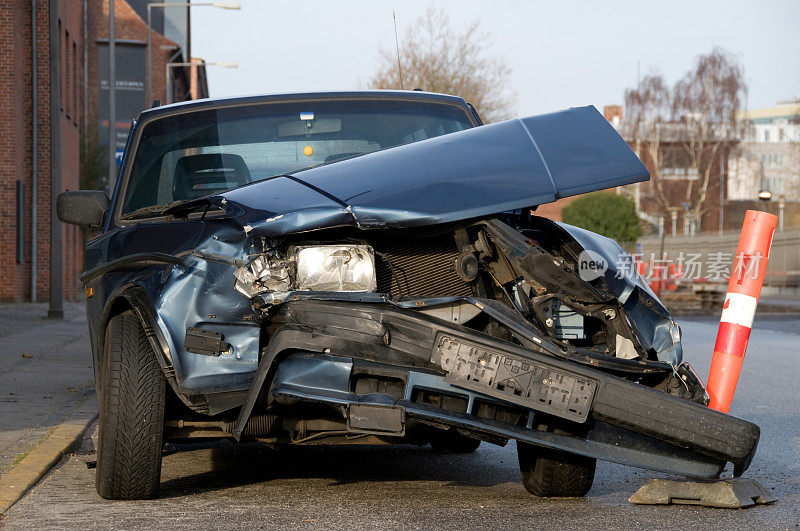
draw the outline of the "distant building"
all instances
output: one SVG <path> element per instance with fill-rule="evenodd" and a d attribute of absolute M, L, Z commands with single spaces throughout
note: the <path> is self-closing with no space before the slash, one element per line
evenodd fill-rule
<path fill-rule="evenodd" d="M 623 113 L 623 107 L 620 105 L 608 105 L 603 108 L 604 117 L 615 129 L 619 129 L 621 125 Z"/>
<path fill-rule="evenodd" d="M 132 121 L 142 110 L 150 106 L 154 100 L 178 102 L 193 99 L 190 85 L 193 70 L 201 85 L 198 91 L 208 93 L 204 64 L 193 67 L 166 67 L 170 63 L 188 63 L 191 57 L 190 44 L 190 9 L 183 0 L 166 0 L 176 6 L 161 7 L 157 5 L 151 7 L 151 81 L 153 93 L 149 102 L 145 100 L 148 82 L 146 74 L 148 29 L 147 24 L 147 7 L 153 0 L 115 0 L 116 76 L 116 153 L 121 157 Z M 88 106 L 89 122 L 94 127 L 97 142 L 104 146 L 107 142 L 108 84 L 108 0 L 85 0 L 88 4 L 88 39 L 91 44 L 88 51 L 88 76 L 91 95 Z"/>
<path fill-rule="evenodd" d="M 192 100 L 207 98 L 209 97 L 208 84 L 206 75 L 205 60 L 201 58 L 192 57 L 190 62 L 198 67 L 192 67 L 190 71 L 190 91 Z"/>
<path fill-rule="evenodd" d="M 800 102 L 780 104 L 770 108 L 747 111 L 740 113 L 740 119 L 745 120 L 749 126 L 747 139 L 741 146 L 740 154 L 729 162 L 729 185 L 727 199 L 738 201 L 750 201 L 755 199 L 761 190 L 767 190 L 772 193 L 773 201 L 800 201 Z"/>
<path fill-rule="evenodd" d="M 640 217 L 648 222 L 658 232 L 664 231 L 668 235 L 690 235 L 701 232 L 716 232 L 727 227 L 729 221 L 724 218 L 728 162 L 737 145 L 736 140 L 722 140 L 716 149 L 708 146 L 702 153 L 703 164 L 699 167 L 693 166 L 690 154 L 686 149 L 686 136 L 682 125 L 678 122 L 661 124 L 657 149 L 651 149 L 647 140 L 636 141 L 630 138 L 625 138 L 651 173 L 651 180 L 636 184 L 632 193 Z M 708 169 L 708 182 L 704 192 L 702 186 Z M 691 210 L 700 204 L 699 215 L 695 216 Z M 661 160 L 658 166 L 654 161 L 655 155 Z"/>

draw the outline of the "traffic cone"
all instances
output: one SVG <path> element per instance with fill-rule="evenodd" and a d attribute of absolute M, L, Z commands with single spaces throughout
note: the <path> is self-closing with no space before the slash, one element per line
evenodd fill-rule
<path fill-rule="evenodd" d="M 760 292 L 764 278 L 777 219 L 774 215 L 759 211 L 747 210 L 724 303 L 707 384 L 707 391 L 710 397 L 709 407 L 724 413 L 728 413 L 740 373 Z"/>
<path fill-rule="evenodd" d="M 646 275 L 646 269 L 647 265 L 644 261 L 636 260 L 636 266 L 637 272 L 640 276 L 645 277 Z"/>
<path fill-rule="evenodd" d="M 671 263 L 669 265 L 669 280 L 668 289 L 673 292 L 676 288 L 676 268 L 675 264 Z"/>

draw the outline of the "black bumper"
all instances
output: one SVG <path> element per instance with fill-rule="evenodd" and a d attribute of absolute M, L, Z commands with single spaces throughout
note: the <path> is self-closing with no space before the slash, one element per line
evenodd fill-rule
<path fill-rule="evenodd" d="M 695 477 L 715 477 L 730 460 L 738 476 L 750 465 L 760 433 L 757 425 L 589 367 L 537 352 L 414 312 L 384 304 L 320 301 L 294 301 L 281 306 L 286 324 L 273 335 L 263 356 L 233 434 L 240 437 L 266 381 L 271 381 L 273 397 L 339 405 L 346 411 L 355 404 L 398 407 L 409 417 L 422 419 L 497 438 L 509 438 L 633 466 Z M 398 400 L 385 395 L 355 395 L 347 385 L 299 385 L 290 381 L 273 381 L 276 369 L 288 355 L 298 352 L 330 354 L 343 359 L 363 360 L 389 365 L 409 374 L 425 374 L 437 380 L 437 387 L 524 407 L 534 412 L 526 427 L 475 416 L 471 410 L 462 413 L 433 407 L 406 399 Z M 555 417 L 581 435 L 565 435 L 537 429 L 538 419 Z M 514 378 L 481 378 L 481 369 L 493 367 L 497 376 L 501 368 Z M 563 397 L 565 404 L 547 397 Z M 459 355 L 453 355 L 454 344 Z"/>

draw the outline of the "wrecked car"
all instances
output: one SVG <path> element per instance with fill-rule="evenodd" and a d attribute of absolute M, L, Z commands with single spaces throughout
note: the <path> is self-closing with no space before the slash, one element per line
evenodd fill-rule
<path fill-rule="evenodd" d="M 633 269 L 630 255 L 611 239 L 531 214 L 536 207 L 556 199 L 647 180 L 649 172 L 593 106 L 486 125 L 462 98 L 414 91 L 373 91 L 248 97 L 182 103 L 145 110 L 132 126 L 112 200 L 100 191 L 69 191 L 57 198 L 60 219 L 98 230 L 86 245 L 84 282 L 100 412 L 96 486 L 103 498 L 147 498 L 157 495 L 164 441 L 224 438 L 270 444 L 428 444 L 440 452 L 472 452 L 483 442 L 500 445 L 515 440 L 525 489 L 536 496 L 582 496 L 591 488 L 597 459 L 694 478 L 715 478 L 730 461 L 737 477 L 750 465 L 760 433 L 754 424 L 708 409 L 704 385 L 682 357 L 681 331 L 664 306 Z"/>

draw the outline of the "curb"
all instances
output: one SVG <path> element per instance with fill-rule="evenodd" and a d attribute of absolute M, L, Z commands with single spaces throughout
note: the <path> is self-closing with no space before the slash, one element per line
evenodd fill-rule
<path fill-rule="evenodd" d="M 89 426 L 98 416 L 98 404 L 96 396 L 93 395 L 69 416 L 65 421 L 54 428 L 14 466 L 0 477 L 0 515 L 2 515 L 46 474 L 66 454 L 79 447 L 86 431 Z"/>

